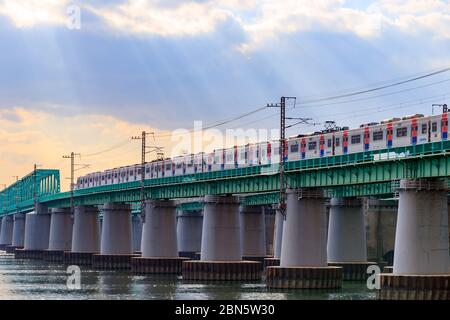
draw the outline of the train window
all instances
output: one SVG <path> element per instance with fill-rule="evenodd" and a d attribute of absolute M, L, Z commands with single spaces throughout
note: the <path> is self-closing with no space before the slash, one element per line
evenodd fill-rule
<path fill-rule="evenodd" d="M 422 124 L 421 134 L 422 133 L 423 134 L 427 133 L 427 124 Z"/>
<path fill-rule="evenodd" d="M 229 163 L 233 162 L 234 158 L 234 155 L 232 154 L 227 154 L 226 159 L 227 163 Z"/>
<path fill-rule="evenodd" d="M 177 169 L 181 169 L 182 167 L 182 163 L 177 163 L 176 168 Z"/>
<path fill-rule="evenodd" d="M 340 138 L 335 138 L 335 143 L 336 147 L 339 147 L 340 145 Z"/>
<path fill-rule="evenodd" d="M 145 171 L 147 173 L 151 172 L 150 171 L 150 168 L 147 167 Z"/>
<path fill-rule="evenodd" d="M 437 122 L 433 122 L 432 125 L 432 130 L 430 131 L 434 132 L 437 132 Z"/>
<path fill-rule="evenodd" d="M 407 132 L 407 127 L 400 127 L 402 128 L 397 128 L 397 137 L 404 137 L 408 135 Z"/>
<path fill-rule="evenodd" d="M 129 174 L 130 172 L 130 176 L 134 175 L 134 171 L 130 171 Z"/>
<path fill-rule="evenodd" d="M 111 179 L 111 174 L 109 174 L 108 177 L 108 179 Z"/>
<path fill-rule="evenodd" d="M 101 178 L 103 182 L 105 180 L 105 176 L 103 176 Z"/>
<path fill-rule="evenodd" d="M 170 170 L 171 168 L 171 164 L 169 163 L 170 164 L 166 164 L 166 167 L 165 165 L 166 170 Z"/>
<path fill-rule="evenodd" d="M 138 169 L 137 172 L 138 175 L 141 174 L 141 169 Z"/>
<path fill-rule="evenodd" d="M 351 144 L 357 144 L 361 143 L 361 135 L 352 135 L 351 138 Z"/>
<path fill-rule="evenodd" d="M 192 167 L 193 165 L 193 163 L 191 162 L 187 164 L 187 167 Z"/>
<path fill-rule="evenodd" d="M 245 158 L 245 152 L 241 152 L 240 154 L 240 158 L 243 159 Z"/>
<path fill-rule="evenodd" d="M 294 153 L 298 152 L 299 148 L 299 145 L 297 144 L 292 144 L 290 150 L 291 148 L 290 152 L 293 153 Z"/>
<path fill-rule="evenodd" d="M 118 176 L 118 174 L 116 172 L 114 175 L 114 178 L 117 178 Z"/>
<path fill-rule="evenodd" d="M 308 150 L 315 150 L 317 146 L 317 142 L 315 141 L 311 141 L 313 142 L 309 142 L 308 145 Z"/>
<path fill-rule="evenodd" d="M 373 132 L 373 141 L 376 141 L 383 140 L 383 131 L 377 131 Z"/>
<path fill-rule="evenodd" d="M 333 140 L 329 139 L 327 141 L 327 147 L 330 148 L 332 147 L 332 141 Z"/>

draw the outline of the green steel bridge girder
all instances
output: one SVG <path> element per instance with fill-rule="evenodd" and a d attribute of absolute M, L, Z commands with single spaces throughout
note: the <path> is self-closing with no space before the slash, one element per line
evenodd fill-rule
<path fill-rule="evenodd" d="M 315 159 L 287 162 L 286 167 L 286 180 L 289 188 L 322 188 L 337 196 L 386 195 L 392 194 L 391 182 L 406 178 L 442 178 L 450 176 L 450 141 L 444 141 L 422 145 L 397 148 Z M 257 166 L 181 176 L 145 180 L 145 193 L 147 199 L 173 199 L 198 197 L 208 194 L 235 194 L 246 195 L 260 194 L 275 193 L 279 188 L 279 168 L 275 165 Z M 124 202 L 131 203 L 140 201 L 140 181 L 134 181 L 115 185 L 101 186 L 74 191 L 74 205 L 97 205 L 109 202 Z M 38 201 L 50 207 L 70 207 L 70 192 L 39 195 Z M 33 203 L 28 200 L 19 205 L 24 211 Z M 272 198 L 261 202 L 265 204 L 276 201 Z M 14 208 L 8 208 L 5 212 L 12 212 Z"/>
<path fill-rule="evenodd" d="M 29 208 L 34 206 L 34 194 L 36 190 L 36 196 L 38 200 L 42 196 L 59 194 L 60 190 L 60 174 L 59 170 L 49 169 L 37 169 L 36 172 L 33 171 L 10 186 L 0 192 L 0 215 L 6 213 L 27 211 Z"/>

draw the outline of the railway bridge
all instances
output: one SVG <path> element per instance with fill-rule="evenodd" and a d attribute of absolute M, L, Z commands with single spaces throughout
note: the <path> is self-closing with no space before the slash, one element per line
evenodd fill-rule
<path fill-rule="evenodd" d="M 145 203 L 141 204 L 141 186 L 139 181 L 81 189 L 73 192 L 60 192 L 59 170 L 37 169 L 0 192 L 0 212 L 1 220 L 0 247 L 14 253 L 17 258 L 37 258 L 76 264 L 87 264 L 97 268 L 129 269 L 138 273 L 169 273 L 182 274 L 183 279 L 197 281 L 224 280 L 258 281 L 264 273 L 268 288 L 340 288 L 343 279 L 366 280 L 367 268 L 377 263 L 368 261 L 362 198 L 398 199 L 398 214 L 395 239 L 394 264 L 378 277 L 380 286 L 377 294 L 380 299 L 449 299 L 449 248 L 447 195 L 450 172 L 450 141 L 444 141 L 313 159 L 287 162 L 285 168 L 287 190 L 285 215 L 275 209 L 279 199 L 279 165 L 265 165 L 145 180 L 144 187 Z M 273 256 L 267 257 L 264 213 L 275 210 Z"/>

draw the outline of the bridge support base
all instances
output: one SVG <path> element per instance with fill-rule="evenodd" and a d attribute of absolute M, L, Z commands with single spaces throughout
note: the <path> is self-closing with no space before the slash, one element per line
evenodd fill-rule
<path fill-rule="evenodd" d="M 129 270 L 131 267 L 131 259 L 134 255 L 132 245 L 132 233 L 131 212 L 130 205 L 122 204 L 107 203 L 102 207 L 103 215 L 103 223 L 101 237 L 101 247 L 100 254 L 94 254 L 92 257 L 92 265 L 94 269 L 109 270 Z"/>
<path fill-rule="evenodd" d="M 210 281 L 256 281 L 261 279 L 261 268 L 259 262 L 251 261 L 183 261 L 182 272 L 183 280 Z"/>
<path fill-rule="evenodd" d="M 184 280 L 206 281 L 217 281 L 224 280 L 233 281 L 249 281 L 261 279 L 261 270 L 259 262 L 251 261 L 242 261 L 240 221 L 239 202 L 237 197 L 231 196 L 215 196 L 207 195 L 204 199 L 202 238 L 200 261 L 187 261 L 183 262 L 182 271 L 182 276 Z"/>
<path fill-rule="evenodd" d="M 200 253 L 196 252 L 188 251 L 179 251 L 178 254 L 178 256 L 184 258 L 188 258 L 190 260 L 199 260 L 200 258 Z"/>
<path fill-rule="evenodd" d="M 374 265 L 379 265 L 375 262 L 329 262 L 328 265 L 335 267 L 342 267 L 342 280 L 347 281 L 366 281 L 367 279 L 372 273 L 367 273 L 368 267 Z"/>
<path fill-rule="evenodd" d="M 182 261 L 187 259 L 178 257 L 176 223 L 176 202 L 168 200 L 160 200 L 158 201 L 146 201 L 145 206 L 145 222 L 143 226 L 142 239 L 142 257 L 136 257 L 131 259 L 131 268 L 133 272 L 141 274 L 181 274 Z"/>
<path fill-rule="evenodd" d="M 131 269 L 133 273 L 140 274 L 181 274 L 182 270 L 182 262 L 188 260 L 188 258 L 175 257 L 161 258 L 151 258 L 139 257 L 135 257 L 131 259 Z"/>
<path fill-rule="evenodd" d="M 131 254 L 115 254 L 111 255 L 101 254 L 93 254 L 92 257 L 92 268 L 99 270 L 131 270 L 131 259 L 137 255 Z"/>
<path fill-rule="evenodd" d="M 380 290 L 377 290 L 377 299 L 384 300 L 450 300 L 450 274 L 437 275 L 415 275 L 393 274 L 380 274 Z"/>
<path fill-rule="evenodd" d="M 189 211 L 182 211 L 178 213 L 177 220 L 177 234 L 178 256 L 183 257 L 189 258 L 195 260 L 196 258 L 196 253 L 200 251 L 201 249 L 202 230 L 203 216 L 201 211 L 187 212 Z"/>
<path fill-rule="evenodd" d="M 9 246 L 7 246 L 5 250 L 6 252 L 6 253 L 10 254 L 14 254 L 16 249 L 23 249 L 23 247 Z"/>
<path fill-rule="evenodd" d="M 264 268 L 266 268 L 272 266 L 279 266 L 280 264 L 280 259 L 278 258 L 265 258 L 263 262 L 264 266 Z"/>
<path fill-rule="evenodd" d="M 64 264 L 73 265 L 85 265 L 92 266 L 92 258 L 94 254 L 98 254 L 98 252 L 64 252 L 64 256 L 63 260 Z"/>
<path fill-rule="evenodd" d="M 288 189 L 286 193 L 287 195 L 286 208 L 286 219 L 284 225 L 281 253 L 280 266 L 272 266 L 266 268 L 266 281 L 268 288 L 295 289 L 311 289 L 340 288 L 342 279 L 342 267 L 332 267 L 327 265 L 327 250 L 326 219 L 325 200 L 322 191 L 317 189 L 304 189 L 296 190 Z"/>
<path fill-rule="evenodd" d="M 444 183 L 436 179 L 422 180 L 402 179 L 399 185 L 399 203 L 395 243 L 393 273 L 389 274 L 385 273 L 379 275 L 380 288 L 377 292 L 377 299 L 400 299 L 431 300 L 450 299 L 450 273 L 448 231 L 447 188 Z"/>
<path fill-rule="evenodd" d="M 267 274 L 266 279 L 268 288 L 295 289 L 337 289 L 341 287 L 342 275 L 342 268 L 338 267 L 269 267 L 266 272 Z"/>
<path fill-rule="evenodd" d="M 18 213 L 20 214 L 14 214 L 14 222 L 12 239 L 12 243 L 11 247 L 19 248 L 23 248 L 24 246 L 25 226 L 25 214 Z"/>
<path fill-rule="evenodd" d="M 15 259 L 23 259 L 42 260 L 43 258 L 43 254 L 44 250 L 39 250 L 21 249 L 15 249 L 14 256 L 15 254 Z"/>
<path fill-rule="evenodd" d="M 45 261 L 51 262 L 62 263 L 64 262 L 64 250 L 44 250 L 43 253 L 43 258 L 41 258 Z"/>
<path fill-rule="evenodd" d="M 13 227 L 14 219 L 12 215 L 8 215 L 7 217 L 6 215 L 2 217 L 1 229 L 0 234 L 0 250 L 5 251 L 7 246 L 13 245 L 12 244 L 12 239 Z"/>

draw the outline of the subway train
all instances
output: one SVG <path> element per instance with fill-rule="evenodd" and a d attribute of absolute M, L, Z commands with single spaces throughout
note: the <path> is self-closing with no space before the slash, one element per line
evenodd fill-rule
<path fill-rule="evenodd" d="M 363 124 L 358 128 L 352 129 L 345 127 L 333 127 L 322 131 L 299 135 L 287 138 L 284 156 L 285 161 L 295 161 L 370 151 L 380 150 L 447 140 L 448 136 L 448 114 L 445 108 L 443 114 L 428 116 L 416 114 L 399 118 L 393 118 L 382 121 Z M 145 179 L 152 179 L 247 167 L 280 163 L 279 151 L 280 141 L 269 141 L 230 148 L 215 150 L 211 153 L 199 153 L 152 161 L 145 164 Z M 141 180 L 141 164 L 131 165 L 88 174 L 77 179 L 75 189 L 81 189 L 137 181 Z"/>

